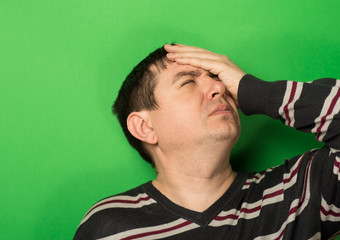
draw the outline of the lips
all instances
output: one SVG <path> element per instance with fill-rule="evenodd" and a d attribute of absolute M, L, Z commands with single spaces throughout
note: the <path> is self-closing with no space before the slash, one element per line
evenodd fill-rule
<path fill-rule="evenodd" d="M 209 115 L 209 116 L 222 114 L 231 113 L 231 109 L 230 109 L 229 105 L 225 104 L 221 105 L 219 105 L 215 108 L 213 110 Z"/>

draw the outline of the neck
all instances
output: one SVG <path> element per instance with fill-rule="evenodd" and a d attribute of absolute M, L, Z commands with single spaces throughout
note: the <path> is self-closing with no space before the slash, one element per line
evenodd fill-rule
<path fill-rule="evenodd" d="M 221 197 L 230 186 L 236 177 L 236 173 L 232 171 L 229 161 L 229 151 L 228 154 L 224 154 L 218 158 L 213 154 L 209 154 L 209 158 L 207 158 L 206 154 L 199 154 L 194 157 L 193 155 L 188 153 L 185 158 L 181 158 L 177 155 L 175 159 L 167 158 L 166 164 L 162 164 L 163 160 L 157 167 L 158 175 L 152 184 L 163 194 L 169 199 L 176 204 L 191 210 L 202 212 L 208 208 Z"/>

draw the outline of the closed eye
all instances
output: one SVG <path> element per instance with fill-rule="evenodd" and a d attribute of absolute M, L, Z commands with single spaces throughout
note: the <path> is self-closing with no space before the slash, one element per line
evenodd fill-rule
<path fill-rule="evenodd" d="M 195 81 L 193 80 L 186 80 L 188 81 L 184 81 L 181 85 L 182 88 L 183 86 L 191 83 L 195 83 Z"/>
<path fill-rule="evenodd" d="M 209 73 L 209 76 L 217 81 L 221 81 L 218 76 L 219 75 L 212 74 L 214 73 Z"/>

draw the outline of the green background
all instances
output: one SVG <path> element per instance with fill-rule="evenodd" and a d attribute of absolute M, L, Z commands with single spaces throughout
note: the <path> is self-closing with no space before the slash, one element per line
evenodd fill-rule
<path fill-rule="evenodd" d="M 118 1 L 114 0 L 84 0 L 32 1 L 14 0 L 0 2 L 0 185 L 1 189 L 0 204 L 0 239 L 71 239 L 82 217 L 92 204 L 102 198 L 128 189 L 151 179 L 155 176 L 153 171 L 127 143 L 115 117 L 111 113 L 111 107 L 121 83 L 134 66 L 150 52 L 165 43 L 177 42 L 201 47 L 227 55 L 247 72 L 269 81 L 284 79 L 307 81 L 323 77 L 339 77 L 340 45 L 340 1 L 323 0 L 318 1 L 239 0 L 227 1 L 175 0 L 171 1 L 159 0 Z M 263 116 L 246 117 L 241 114 L 242 136 L 232 155 L 232 160 L 236 169 L 244 171 L 261 170 L 281 163 L 285 159 L 319 146 L 312 135 L 297 132 Z"/>

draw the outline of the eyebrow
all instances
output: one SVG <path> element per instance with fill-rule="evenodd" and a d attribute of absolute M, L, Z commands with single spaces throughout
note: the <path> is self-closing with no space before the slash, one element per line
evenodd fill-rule
<path fill-rule="evenodd" d="M 194 77 L 196 78 L 200 76 L 202 72 L 198 70 L 194 71 L 186 71 L 178 72 L 174 77 L 171 84 L 173 85 L 176 82 L 183 77 L 187 76 Z"/>

